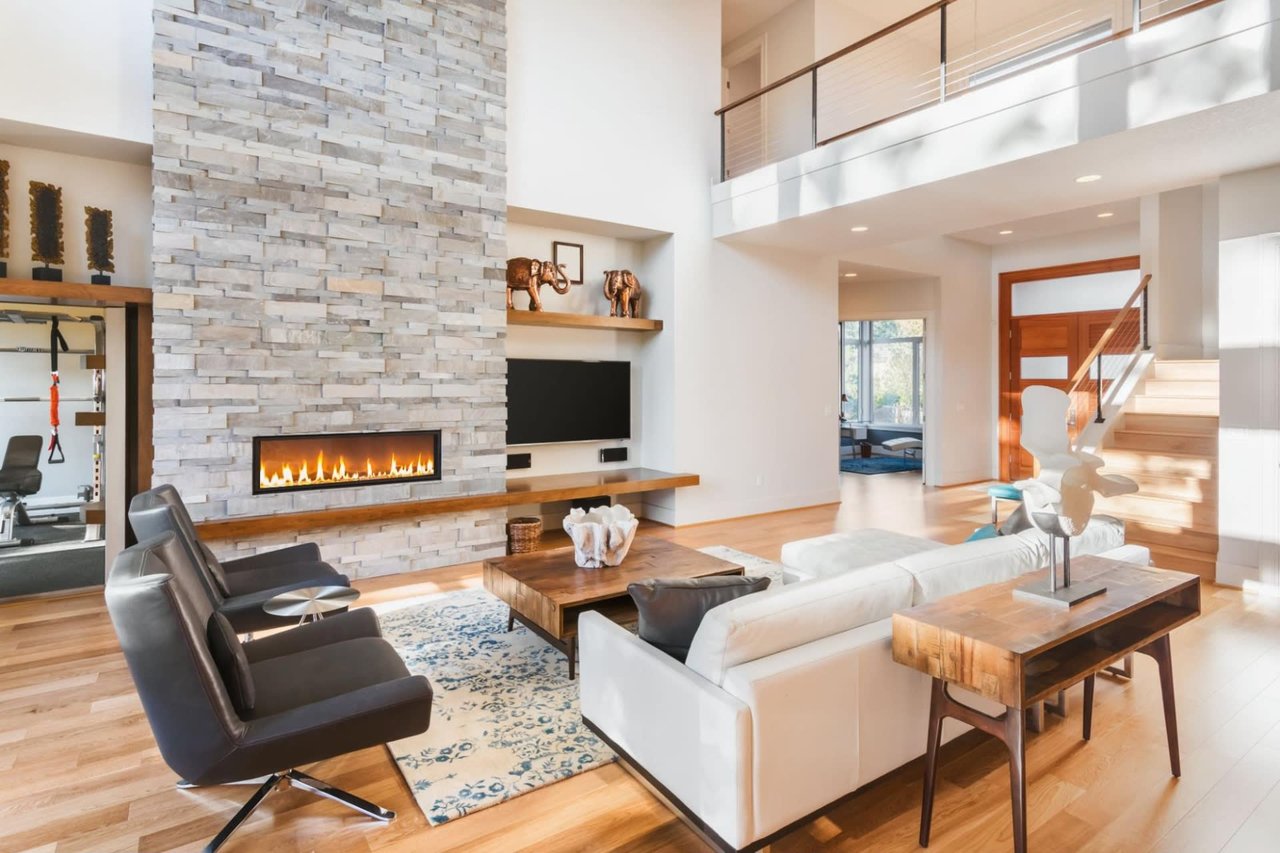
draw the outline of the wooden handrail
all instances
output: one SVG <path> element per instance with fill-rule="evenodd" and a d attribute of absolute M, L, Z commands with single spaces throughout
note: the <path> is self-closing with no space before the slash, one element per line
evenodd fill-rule
<path fill-rule="evenodd" d="M 936 0 L 928 6 L 872 34 L 773 82 L 715 111 L 717 117 L 737 107 L 804 76 L 850 53 L 877 41 L 911 24 L 944 7 L 956 2 L 956 0 Z"/>
<path fill-rule="evenodd" d="M 1117 312 L 1116 316 L 1100 337 L 1098 342 L 1083 361 L 1072 378 L 1069 394 L 1076 392 L 1079 385 L 1089 378 L 1090 367 L 1094 363 L 1095 359 L 1100 358 L 1106 346 L 1114 336 L 1132 308 L 1147 288 L 1152 277 L 1149 272 L 1141 280 L 1139 285 L 1122 308 Z"/>

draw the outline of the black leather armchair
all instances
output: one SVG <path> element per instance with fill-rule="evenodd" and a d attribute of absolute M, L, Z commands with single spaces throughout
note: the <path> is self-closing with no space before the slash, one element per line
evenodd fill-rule
<path fill-rule="evenodd" d="M 221 562 L 201 540 L 178 492 L 173 486 L 165 484 L 138 494 L 131 500 L 128 512 L 129 521 L 139 541 L 173 532 L 186 550 L 215 609 L 224 614 L 238 633 L 244 633 L 296 624 L 294 619 L 270 615 L 264 611 L 263 604 L 276 595 L 294 589 L 316 586 L 350 586 L 349 579 L 321 560 L 318 547 L 312 543 L 301 544 L 254 556 Z"/>
<path fill-rule="evenodd" d="M 38 467 L 43 445 L 42 437 L 37 435 L 11 436 L 7 443 L 3 462 L 0 466 L 0 548 L 34 544 L 29 540 L 22 540 L 16 537 L 16 526 L 23 517 L 22 500 L 38 492 L 42 484 L 42 473 Z"/>
<path fill-rule="evenodd" d="M 183 544 L 175 534 L 167 533 L 129 547 L 116 558 L 106 584 L 106 605 L 163 759 L 181 777 L 180 788 L 223 784 L 267 776 L 266 781 L 205 849 L 216 851 L 272 790 L 286 783 L 309 790 L 382 821 L 394 819 L 394 813 L 299 772 L 296 767 L 423 732 L 429 725 L 433 689 L 425 677 L 411 675 L 393 648 L 382 639 L 376 618 L 367 608 L 339 615 L 245 644 L 217 631 L 218 618 Z M 253 696 L 246 710 L 245 689 Z"/>

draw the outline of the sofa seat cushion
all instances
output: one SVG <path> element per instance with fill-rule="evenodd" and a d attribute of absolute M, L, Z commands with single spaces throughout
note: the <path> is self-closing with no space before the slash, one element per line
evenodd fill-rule
<path fill-rule="evenodd" d="M 410 676 L 408 669 L 393 647 L 383 639 L 376 637 L 360 637 L 290 654 L 257 661 L 250 664 L 256 699 L 252 713 L 245 719 L 258 719 L 383 683 L 395 681 Z"/>
<path fill-rule="evenodd" d="M 892 561 L 898 558 L 944 547 L 941 543 L 927 539 L 879 529 L 863 529 L 790 542 L 782 546 L 781 559 L 795 581 L 831 576 Z"/>
<path fill-rule="evenodd" d="M 913 576 L 893 565 L 880 565 L 797 584 L 770 589 L 717 606 L 706 613 L 693 639 L 686 661 L 687 667 L 719 686 L 727 672 L 732 667 L 889 617 L 894 611 L 912 605 Z"/>

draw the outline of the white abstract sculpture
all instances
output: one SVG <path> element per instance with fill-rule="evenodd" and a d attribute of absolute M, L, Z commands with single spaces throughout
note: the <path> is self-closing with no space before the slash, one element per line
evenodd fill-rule
<path fill-rule="evenodd" d="M 1070 606 L 1105 591 L 1105 587 L 1095 584 L 1072 584 L 1070 576 L 1070 538 L 1082 534 L 1092 515 L 1095 493 L 1108 497 L 1137 492 L 1138 483 L 1126 477 L 1099 473 L 1105 461 L 1095 455 L 1071 449 L 1066 420 L 1071 401 L 1065 392 L 1045 386 L 1030 386 L 1022 394 L 1023 408 L 1021 446 L 1036 458 L 1040 470 L 1038 476 L 1015 484 L 1022 492 L 1027 515 L 1032 524 L 1050 536 L 1050 584 L 1047 590 L 1020 587 L 1018 592 L 1042 597 Z M 1063 583 L 1059 589 L 1056 562 L 1056 541 L 1063 539 Z"/>
<path fill-rule="evenodd" d="M 563 522 L 563 528 L 573 541 L 576 565 L 585 568 L 596 568 L 621 565 L 633 541 L 638 527 L 638 519 L 623 505 L 596 507 L 588 511 L 576 508 L 571 510 Z"/>

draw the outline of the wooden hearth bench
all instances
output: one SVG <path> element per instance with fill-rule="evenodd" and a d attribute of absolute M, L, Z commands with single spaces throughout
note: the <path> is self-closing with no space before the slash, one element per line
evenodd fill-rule
<path fill-rule="evenodd" d="M 195 527 L 203 539 L 215 540 L 248 537 L 285 531 L 292 532 L 342 525 L 385 522 L 390 520 L 577 499 L 608 495 L 612 497 L 699 485 L 700 478 L 698 474 L 674 473 L 645 468 L 629 468 L 590 472 L 550 475 L 508 479 L 505 490 L 491 493 L 454 496 L 260 516 L 250 516 L 198 522 Z"/>

